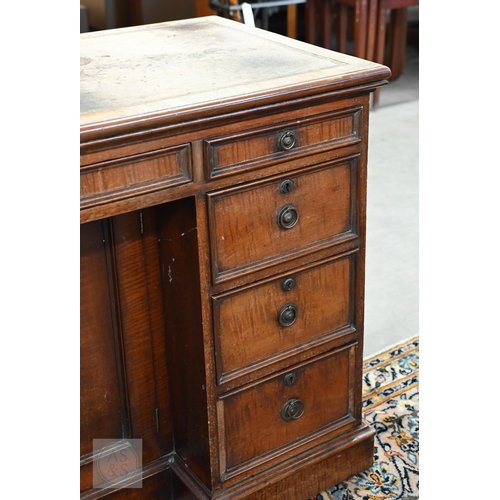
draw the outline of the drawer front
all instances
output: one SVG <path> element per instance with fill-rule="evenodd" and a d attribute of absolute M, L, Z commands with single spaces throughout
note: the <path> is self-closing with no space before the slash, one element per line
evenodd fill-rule
<path fill-rule="evenodd" d="M 241 273 L 246 273 L 277 261 L 293 257 L 314 249 L 319 249 L 356 236 L 356 209 L 357 189 L 356 182 L 357 158 L 326 168 L 255 183 L 242 189 L 231 189 L 221 193 L 209 194 L 210 230 L 213 255 L 213 274 L 215 282 L 223 281 Z"/>
<path fill-rule="evenodd" d="M 360 142 L 361 107 L 334 113 L 327 113 L 307 118 L 303 117 L 274 126 L 242 132 L 214 140 L 207 141 L 207 151 L 210 167 L 210 178 L 235 173 L 249 167 L 258 168 L 259 164 L 266 164 L 307 154 L 323 149 L 344 146 Z M 308 110 L 303 115 L 312 113 Z"/>
<path fill-rule="evenodd" d="M 269 357 L 282 357 L 329 340 L 337 333 L 355 330 L 352 328 L 354 309 L 353 298 L 353 276 L 355 255 L 353 254 L 317 265 L 295 273 L 290 273 L 256 286 L 247 287 L 238 291 L 214 297 L 215 334 L 217 355 L 217 369 L 220 381 L 230 379 L 250 370 L 256 366 L 267 362 Z"/>
<path fill-rule="evenodd" d="M 223 472 L 227 478 L 255 465 L 255 461 L 265 461 L 291 448 L 297 447 L 320 436 L 324 439 L 327 433 L 329 439 L 347 425 L 354 422 L 353 396 L 351 388 L 353 381 L 355 361 L 355 346 L 350 346 L 327 354 L 311 363 L 301 365 L 258 384 L 221 397 L 218 401 L 218 412 L 222 422 L 221 428 L 222 450 L 221 456 L 225 457 Z"/>
<path fill-rule="evenodd" d="M 179 147 L 167 148 L 123 158 L 116 159 L 81 167 L 80 172 L 80 191 L 82 200 L 104 197 L 122 198 L 140 194 L 145 191 L 150 192 L 170 186 L 191 182 L 191 156 L 190 145 L 186 144 Z"/>

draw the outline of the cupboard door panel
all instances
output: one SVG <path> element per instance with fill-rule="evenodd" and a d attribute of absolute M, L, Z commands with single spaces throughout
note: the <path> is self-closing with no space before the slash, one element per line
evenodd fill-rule
<path fill-rule="evenodd" d="M 81 241 L 80 296 L 81 305 L 80 328 L 80 342 L 81 346 L 80 367 L 81 391 L 80 395 L 81 417 L 81 456 L 87 455 L 92 452 L 93 439 L 119 438 L 123 437 L 123 429 L 127 427 L 122 388 L 123 384 L 123 373 L 119 362 L 116 326 L 113 311 L 113 291 L 108 279 L 108 268 L 109 260 L 104 241 L 108 239 L 105 231 L 106 225 L 101 221 L 82 225 L 80 236 Z"/>
<path fill-rule="evenodd" d="M 152 301 L 149 295 L 155 291 L 148 284 L 148 261 L 156 256 L 145 250 L 144 219 L 142 212 L 132 212 L 112 218 L 113 239 L 116 264 L 116 276 L 120 307 L 120 316 L 123 339 L 123 347 L 127 380 L 127 388 L 130 416 L 130 437 L 142 439 L 143 463 L 153 460 L 161 455 L 156 417 L 159 406 L 155 376 L 155 360 L 152 346 L 154 329 L 159 327 Z M 162 394 L 161 398 L 166 398 L 167 394 Z"/>
<path fill-rule="evenodd" d="M 101 450 L 93 448 L 93 439 L 142 439 L 142 465 L 172 451 L 173 443 L 169 399 L 165 336 L 156 232 L 152 210 L 145 213 L 135 212 L 81 226 L 81 451 L 81 491 L 93 488 L 92 465 Z"/>

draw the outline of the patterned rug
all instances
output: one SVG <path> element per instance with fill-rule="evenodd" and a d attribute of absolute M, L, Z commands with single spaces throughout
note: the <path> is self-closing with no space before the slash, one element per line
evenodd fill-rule
<path fill-rule="evenodd" d="M 365 471 L 315 496 L 312 500 L 415 500 L 419 498 L 419 336 L 364 361 L 363 372 L 363 417 L 376 430 L 374 453 L 374 465 Z"/>

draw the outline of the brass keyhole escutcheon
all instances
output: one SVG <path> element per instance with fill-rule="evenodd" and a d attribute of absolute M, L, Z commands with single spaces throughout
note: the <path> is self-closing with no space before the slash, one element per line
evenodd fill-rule
<path fill-rule="evenodd" d="M 295 372 L 293 372 L 286 374 L 284 377 L 284 385 L 287 386 L 291 386 L 295 384 L 297 380 L 297 376 Z"/>
<path fill-rule="evenodd" d="M 287 151 L 292 149 L 295 146 L 296 142 L 296 136 L 294 132 L 289 130 L 284 132 L 281 136 L 279 140 L 279 146 L 283 151 Z"/>
<path fill-rule="evenodd" d="M 281 286 L 283 291 L 287 292 L 292 290 L 295 287 L 296 283 L 294 278 L 287 278 L 282 282 Z"/>
<path fill-rule="evenodd" d="M 294 183 L 291 179 L 287 179 L 283 181 L 282 181 L 280 185 L 279 190 L 281 194 L 287 194 L 293 191 L 294 187 Z"/>

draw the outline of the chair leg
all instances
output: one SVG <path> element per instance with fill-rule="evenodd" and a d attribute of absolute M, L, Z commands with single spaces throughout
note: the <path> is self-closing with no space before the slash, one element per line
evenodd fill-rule
<path fill-rule="evenodd" d="M 296 40 L 297 36 L 297 4 L 292 4 L 287 6 L 287 36 Z"/>
<path fill-rule="evenodd" d="M 403 71 L 405 58 L 407 37 L 407 8 L 402 8 L 400 9 L 395 9 L 391 11 L 391 19 L 388 46 L 389 44 L 389 52 L 387 64 L 392 70 L 391 80 L 397 79 Z"/>
<path fill-rule="evenodd" d="M 234 11 L 228 16 L 231 18 L 235 21 L 239 22 L 243 22 L 241 11 L 237 10 L 235 11 Z M 238 0 L 229 0 L 229 5 L 234 6 L 235 6 L 239 5 Z"/>
<path fill-rule="evenodd" d="M 332 7 L 331 0 L 323 0 L 322 5 L 322 30 L 323 28 L 322 37 L 323 47 L 329 49 L 331 48 L 332 24 Z"/>
<path fill-rule="evenodd" d="M 366 52 L 367 37 L 368 17 L 368 4 L 369 0 L 356 0 L 354 8 L 354 57 L 365 58 Z M 338 51 L 342 53 L 346 53 L 348 22 L 348 4 L 337 3 L 337 41 Z"/>
<path fill-rule="evenodd" d="M 379 6 L 377 21 L 377 34 L 376 38 L 375 55 L 375 62 L 382 64 L 384 63 L 385 42 L 386 32 L 386 23 L 387 9 L 382 6 Z"/>
<path fill-rule="evenodd" d="M 357 0 L 355 4 L 354 36 L 354 56 L 365 59 L 366 49 L 368 18 L 368 0 Z"/>
<path fill-rule="evenodd" d="M 342 53 L 346 53 L 347 28 L 348 16 L 348 6 L 344 4 L 337 4 L 337 48 L 338 52 Z"/>
<path fill-rule="evenodd" d="M 306 21 L 306 42 L 310 44 L 316 44 L 316 19 L 318 3 L 318 0 L 306 0 L 306 9 L 305 13 Z"/>
<path fill-rule="evenodd" d="M 383 64 L 384 60 L 385 43 L 386 29 L 386 23 L 387 9 L 379 4 L 379 9 L 377 20 L 377 28 L 376 45 L 375 62 Z M 374 91 L 373 98 L 373 106 L 377 105 L 379 101 L 379 97 L 380 89 L 378 88 Z"/>
<path fill-rule="evenodd" d="M 366 49 L 365 58 L 371 61 L 374 61 L 375 53 L 376 34 L 377 24 L 377 18 L 378 0 L 369 0 L 368 11 L 368 23 L 367 34 Z"/>

